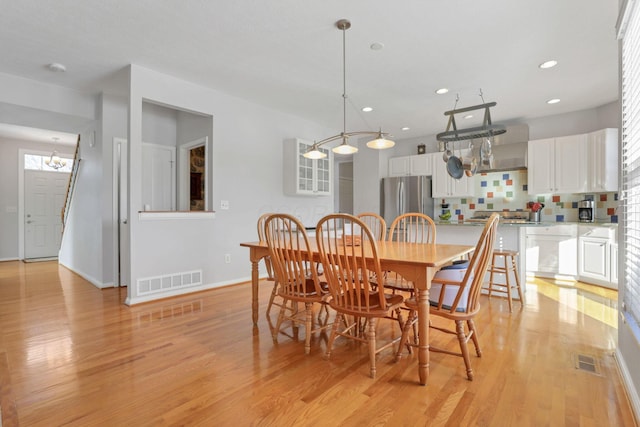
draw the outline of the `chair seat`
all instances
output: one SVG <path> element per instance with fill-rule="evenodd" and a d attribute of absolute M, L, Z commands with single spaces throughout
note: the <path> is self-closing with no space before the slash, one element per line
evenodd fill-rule
<path fill-rule="evenodd" d="M 399 294 L 385 294 L 385 307 L 381 307 L 378 301 L 378 293 L 371 293 L 364 298 L 368 298 L 369 302 L 369 311 L 366 315 L 372 315 L 379 316 L 386 313 L 391 309 L 400 305 L 404 302 L 404 297 Z M 337 311 L 341 311 L 348 314 L 354 314 L 363 315 L 362 311 L 357 309 L 358 306 L 362 306 L 364 300 L 350 302 L 347 300 L 343 306 L 332 305 L 332 300 L 329 300 L 329 304 Z"/>
<path fill-rule="evenodd" d="M 392 289 L 404 291 L 408 291 L 413 292 L 414 290 L 414 286 L 412 282 L 407 281 L 400 276 L 393 273 L 387 275 L 384 280 L 383 285 L 386 289 Z"/>
<path fill-rule="evenodd" d="M 434 280 L 442 280 L 456 282 L 460 282 L 464 279 L 467 269 L 444 269 L 437 272 L 434 277 Z M 443 308 L 450 310 L 458 293 L 459 287 L 454 285 L 448 285 L 444 287 Z M 441 294 L 443 291 L 443 284 L 437 282 L 433 282 L 429 294 L 429 301 L 432 306 L 438 306 Z M 462 294 L 456 310 L 458 312 L 465 312 L 467 309 L 470 286 L 470 282 L 468 283 Z M 473 280 L 473 275 L 471 275 L 469 281 Z"/>

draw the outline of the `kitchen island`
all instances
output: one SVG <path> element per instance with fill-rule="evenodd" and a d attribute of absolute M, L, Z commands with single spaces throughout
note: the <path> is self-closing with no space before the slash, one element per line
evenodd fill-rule
<path fill-rule="evenodd" d="M 501 222 L 498 227 L 494 249 L 501 250 L 514 250 L 519 252 L 518 263 L 518 270 L 520 278 L 520 283 L 523 294 L 526 292 L 526 231 L 527 227 L 535 227 L 544 226 L 544 224 L 538 223 L 505 223 Z M 476 244 L 482 232 L 484 224 L 479 222 L 436 221 L 436 239 L 437 243 L 474 245 Z M 505 283 L 505 278 L 503 274 L 494 276 L 495 283 Z M 512 274 L 510 278 L 511 283 L 515 283 L 515 279 Z M 517 293 L 514 293 L 514 299 L 518 299 Z M 488 274 L 485 280 L 488 283 Z"/>
<path fill-rule="evenodd" d="M 576 222 L 528 222 L 512 223 L 502 220 L 497 231 L 495 249 L 519 250 L 518 267 L 523 293 L 526 289 L 526 274 L 555 279 L 576 280 L 616 289 L 618 280 L 617 223 L 605 222 L 582 223 Z M 474 245 L 482 232 L 483 222 L 461 221 L 436 221 L 436 241 L 441 243 Z M 499 283 L 504 283 L 504 274 L 496 278 Z"/>

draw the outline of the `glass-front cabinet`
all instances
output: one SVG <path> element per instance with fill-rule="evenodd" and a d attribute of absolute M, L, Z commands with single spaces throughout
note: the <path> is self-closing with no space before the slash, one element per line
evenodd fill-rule
<path fill-rule="evenodd" d="M 302 156 L 312 144 L 311 142 L 296 138 L 284 140 L 284 156 L 284 191 L 286 195 L 330 196 L 332 193 L 332 183 L 333 155 L 332 151 L 328 148 L 320 147 L 320 151 L 326 153 L 327 157 L 320 159 L 309 159 Z"/>

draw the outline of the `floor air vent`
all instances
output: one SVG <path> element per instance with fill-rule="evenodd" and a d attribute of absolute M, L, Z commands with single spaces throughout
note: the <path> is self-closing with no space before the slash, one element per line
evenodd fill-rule
<path fill-rule="evenodd" d="M 595 357 L 589 355 L 581 354 L 574 354 L 574 364 L 575 368 L 591 373 L 598 375 L 600 375 L 600 369 L 598 361 Z"/>
<path fill-rule="evenodd" d="M 146 295 L 156 293 L 165 292 L 170 290 L 202 285 L 202 270 L 197 270 L 195 271 L 191 271 L 138 279 L 137 283 L 138 295 Z"/>

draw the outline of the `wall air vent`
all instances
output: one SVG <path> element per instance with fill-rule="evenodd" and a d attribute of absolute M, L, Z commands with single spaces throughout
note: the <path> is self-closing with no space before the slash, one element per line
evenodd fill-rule
<path fill-rule="evenodd" d="M 138 279 L 137 284 L 138 295 L 146 295 L 164 292 L 174 289 L 179 289 L 189 287 L 197 286 L 202 284 L 202 270 L 197 270 L 191 271 Z"/>

